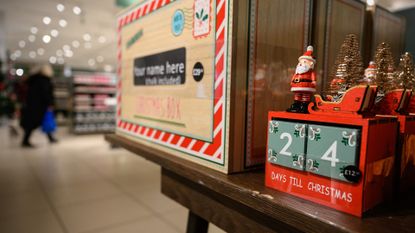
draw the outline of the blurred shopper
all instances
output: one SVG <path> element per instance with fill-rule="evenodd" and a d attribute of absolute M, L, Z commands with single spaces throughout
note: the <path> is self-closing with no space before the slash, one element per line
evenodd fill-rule
<path fill-rule="evenodd" d="M 24 130 L 24 135 L 22 143 L 22 147 L 33 147 L 29 140 L 31 135 L 33 131 L 41 125 L 44 118 L 46 112 L 52 110 L 54 104 L 53 85 L 51 79 L 53 76 L 53 71 L 51 65 L 42 65 L 44 66 L 37 67 L 33 69 L 30 76 L 27 81 L 27 92 L 25 101 L 23 103 L 21 113 L 21 126 Z M 52 133 L 47 133 L 50 144 L 58 141 L 53 137 Z"/>

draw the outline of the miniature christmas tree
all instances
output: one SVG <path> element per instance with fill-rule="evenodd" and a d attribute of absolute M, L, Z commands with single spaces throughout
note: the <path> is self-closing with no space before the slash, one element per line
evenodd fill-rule
<path fill-rule="evenodd" d="M 333 81 L 330 82 L 329 92 L 334 93 L 340 91 L 344 91 L 353 86 L 359 83 L 363 76 L 364 72 L 362 60 L 361 56 L 360 51 L 359 43 L 356 35 L 350 34 L 346 36 L 335 61 L 335 65 L 330 76 Z M 342 85 L 333 85 L 333 83 L 342 83 Z M 340 89 L 336 91 L 336 87 L 340 87 Z"/>
<path fill-rule="evenodd" d="M 380 93 L 383 94 L 392 89 L 393 89 L 393 79 L 390 79 L 394 77 L 393 76 L 394 65 L 393 58 L 390 47 L 387 43 L 383 42 L 384 43 L 379 44 L 376 51 L 375 57 L 375 61 L 377 69 L 376 76 L 376 84 L 378 85 Z"/>
<path fill-rule="evenodd" d="M 399 65 L 398 70 L 396 74 L 396 87 L 399 88 L 413 89 L 415 84 L 415 73 L 414 69 L 413 58 L 411 54 L 407 52 L 401 56 Z"/>

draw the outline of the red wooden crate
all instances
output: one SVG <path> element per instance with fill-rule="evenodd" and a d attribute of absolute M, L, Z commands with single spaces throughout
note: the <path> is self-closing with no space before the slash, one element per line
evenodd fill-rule
<path fill-rule="evenodd" d="M 393 166 L 398 128 L 397 118 L 355 118 L 335 116 L 329 114 L 325 115 L 301 114 L 282 112 L 269 112 L 268 118 L 268 122 L 275 119 L 314 124 L 326 125 L 324 124 L 355 127 L 361 128 L 359 163 L 358 167 L 362 175 L 359 183 L 349 183 L 332 179 L 305 171 L 296 170 L 270 163 L 267 159 L 266 166 L 266 174 L 265 183 L 267 187 L 279 190 L 353 215 L 361 217 L 363 213 L 386 199 L 392 197 L 393 191 Z M 285 177 L 285 182 L 280 181 Z M 345 194 L 346 198 L 342 198 Z"/>

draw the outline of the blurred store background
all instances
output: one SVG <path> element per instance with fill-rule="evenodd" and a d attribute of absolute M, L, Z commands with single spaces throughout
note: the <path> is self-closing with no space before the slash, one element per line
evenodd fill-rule
<path fill-rule="evenodd" d="M 70 0 L 16 0 L 10 1 L 2 0 L 0 6 L 0 58 L 1 70 L 0 83 L 4 88 L 16 85 L 28 76 L 31 68 L 37 64 L 50 63 L 56 73 L 54 78 L 56 103 L 55 109 L 58 121 L 62 125 L 70 125 L 73 133 L 99 133 L 110 132 L 114 130 L 114 103 L 117 61 L 117 39 L 116 24 L 117 14 L 125 8 L 141 0 L 112 0 L 92 1 Z M 367 0 L 367 5 L 375 5 L 385 8 L 406 18 L 406 37 L 405 50 L 415 55 L 415 45 L 409 41 L 415 41 L 415 30 L 411 22 L 415 22 L 415 0 Z"/>

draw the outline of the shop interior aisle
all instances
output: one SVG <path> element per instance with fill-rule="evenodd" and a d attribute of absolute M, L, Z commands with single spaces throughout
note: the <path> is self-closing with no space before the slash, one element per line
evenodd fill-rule
<path fill-rule="evenodd" d="M 69 135 L 66 129 L 60 129 L 58 133 L 59 143 L 51 145 L 47 143 L 46 137 L 39 131 L 33 135 L 32 141 L 37 147 L 33 149 L 21 149 L 19 138 L 11 138 L 6 127 L 0 127 L 0 232 L 9 233 L 126 233 L 134 232 L 155 233 L 185 232 L 187 216 L 187 210 L 160 193 L 160 167 L 122 149 L 112 149 L 103 139 L 103 135 L 83 136 L 77 136 Z M 210 233 L 223 232 L 212 224 L 208 227 Z"/>

